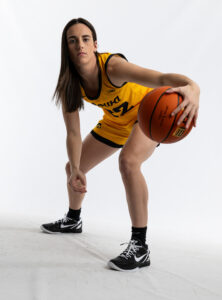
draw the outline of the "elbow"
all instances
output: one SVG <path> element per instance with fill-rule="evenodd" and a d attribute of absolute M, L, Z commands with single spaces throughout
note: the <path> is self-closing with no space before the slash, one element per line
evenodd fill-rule
<path fill-rule="evenodd" d="M 163 73 L 159 75 L 158 78 L 158 85 L 160 86 L 164 86 L 169 84 L 166 83 L 165 76 L 167 74 Z"/>

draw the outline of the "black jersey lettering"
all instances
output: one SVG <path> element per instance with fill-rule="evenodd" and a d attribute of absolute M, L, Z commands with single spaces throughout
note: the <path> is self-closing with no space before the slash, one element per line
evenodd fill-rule
<path fill-rule="evenodd" d="M 123 103 L 119 106 L 112 109 L 114 110 L 110 110 L 106 109 L 107 111 L 115 117 L 119 117 L 122 116 L 133 108 L 135 106 L 131 106 L 128 110 L 128 102 L 125 102 Z M 114 113 L 118 113 L 121 112 L 121 114 L 117 115 Z"/>
<path fill-rule="evenodd" d="M 105 103 L 99 104 L 97 105 L 100 107 L 108 107 L 114 105 L 112 104 L 116 104 L 120 102 L 121 101 L 119 97 L 118 96 L 116 97 L 112 100 Z"/>

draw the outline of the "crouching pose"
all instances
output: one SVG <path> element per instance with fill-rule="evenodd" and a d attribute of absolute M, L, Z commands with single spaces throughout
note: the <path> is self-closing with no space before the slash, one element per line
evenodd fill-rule
<path fill-rule="evenodd" d="M 199 86 L 192 80 L 182 75 L 171 73 L 167 74 L 144 68 L 128 62 L 125 56 L 119 53 L 98 53 L 97 48 L 97 37 L 94 27 L 85 19 L 79 18 L 71 20 L 65 27 L 62 36 L 62 44 L 61 67 L 57 86 L 54 94 L 57 100 L 57 104 L 61 103 L 64 119 L 67 131 L 67 151 L 69 159 L 65 167 L 67 175 L 67 186 L 69 198 L 69 209 L 63 218 L 51 223 L 40 225 L 43 231 L 49 233 L 82 233 L 82 221 L 80 215 L 82 202 L 87 191 L 86 173 L 121 148 L 119 156 L 119 168 L 125 189 L 129 212 L 132 224 L 131 230 L 132 234 L 127 247 L 121 254 L 108 262 L 109 268 L 124 271 L 132 270 L 150 265 L 149 249 L 146 243 L 146 236 L 148 217 L 148 190 L 146 182 L 141 170 L 142 163 L 150 157 L 159 144 L 145 136 L 138 125 L 137 114 L 140 103 L 144 96 L 156 87 L 167 85 L 174 87 L 169 92 L 175 91 L 183 95 L 183 102 L 174 110 L 174 114 L 183 109 L 179 122 L 188 117 L 187 126 L 193 119 L 195 127 L 197 122 L 199 103 Z M 81 138 L 79 112 L 84 105 L 83 99 L 101 108 L 104 113 L 103 118 L 97 122 L 95 126 L 82 142 Z"/>

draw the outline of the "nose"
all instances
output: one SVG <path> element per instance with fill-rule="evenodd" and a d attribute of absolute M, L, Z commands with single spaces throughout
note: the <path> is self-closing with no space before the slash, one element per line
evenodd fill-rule
<path fill-rule="evenodd" d="M 77 48 L 79 49 L 83 49 L 83 41 L 79 40 L 77 44 Z"/>

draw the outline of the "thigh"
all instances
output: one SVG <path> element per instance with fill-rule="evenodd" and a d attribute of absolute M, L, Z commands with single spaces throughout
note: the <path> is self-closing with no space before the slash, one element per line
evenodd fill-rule
<path fill-rule="evenodd" d="M 91 169 L 110 156 L 114 153 L 120 149 L 112 147 L 105 144 L 93 137 L 91 133 L 89 133 L 85 138 L 82 143 L 82 148 L 80 162 L 80 170 L 85 174 Z M 68 162 L 68 168 L 70 172 L 70 167 Z"/>
<path fill-rule="evenodd" d="M 140 164 L 151 156 L 158 144 L 158 143 L 152 140 L 145 135 L 140 128 L 139 123 L 136 123 L 133 127 L 133 128 L 127 141 L 121 151 L 120 154 L 119 158 L 128 160 L 133 163 L 134 162 L 138 164 Z"/>

